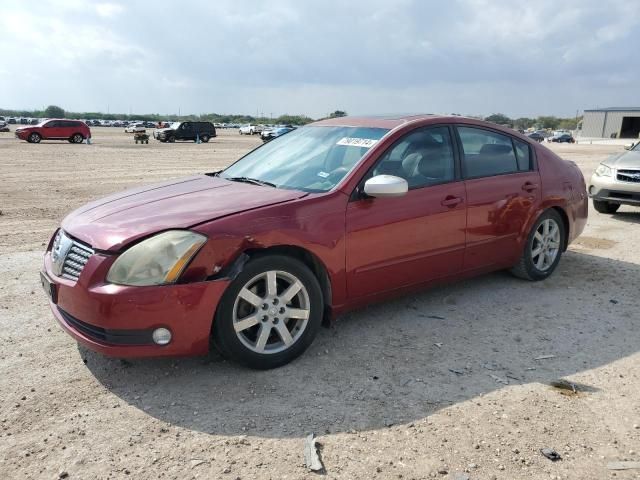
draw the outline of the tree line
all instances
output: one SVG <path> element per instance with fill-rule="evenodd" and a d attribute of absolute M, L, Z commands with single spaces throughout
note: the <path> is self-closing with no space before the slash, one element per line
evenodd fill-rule
<path fill-rule="evenodd" d="M 0 109 L 0 115 L 7 116 L 43 118 L 62 118 L 108 120 L 136 120 L 157 122 L 169 120 L 178 121 L 210 121 L 216 123 L 233 123 L 280 124 L 303 125 L 315 121 L 314 119 L 304 115 L 281 115 L 275 118 L 260 116 L 209 113 L 200 115 L 131 114 L 125 114 L 94 112 L 66 112 L 62 107 L 51 105 L 43 110 L 16 110 Z M 526 130 L 530 128 L 559 130 L 560 129 L 575 130 L 582 117 L 568 118 L 561 118 L 553 116 L 540 116 L 536 118 L 521 117 L 513 119 L 501 113 L 497 113 L 484 117 L 484 120 L 494 123 L 511 127 L 518 130 Z M 346 116 L 348 112 L 341 110 L 336 110 L 328 116 L 332 118 Z"/>
<path fill-rule="evenodd" d="M 502 113 L 497 113 L 484 118 L 484 120 L 494 123 L 511 127 L 517 130 L 526 130 L 530 128 L 560 130 L 560 129 L 573 130 L 577 129 L 578 123 L 582 120 L 582 116 L 571 118 L 561 118 L 553 116 L 541 116 L 534 118 L 523 117 L 512 119 Z"/>
<path fill-rule="evenodd" d="M 18 110 L 0 109 L 0 115 L 4 116 L 38 118 L 60 118 L 102 120 L 136 120 L 157 122 L 169 120 L 176 121 L 210 121 L 216 123 L 257 123 L 302 125 L 315 121 L 306 115 L 294 115 L 284 114 L 275 118 L 260 116 L 209 113 L 200 115 L 188 115 L 144 114 L 128 114 L 93 112 L 72 112 L 55 105 L 51 105 L 43 110 Z M 337 110 L 333 113 L 345 113 Z"/>

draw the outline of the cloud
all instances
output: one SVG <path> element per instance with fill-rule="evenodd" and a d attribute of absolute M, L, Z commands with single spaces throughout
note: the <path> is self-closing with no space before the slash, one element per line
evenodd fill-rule
<path fill-rule="evenodd" d="M 105 18 L 109 18 L 114 17 L 118 15 L 124 11 L 124 7 L 120 4 L 108 3 L 101 3 L 94 6 L 98 15 Z"/>
<path fill-rule="evenodd" d="M 292 0 L 198 1 L 182 3 L 179 9 L 150 8 L 145 1 L 129 0 L 125 8 L 119 3 L 100 3 L 88 8 L 83 1 L 50 0 L 35 11 L 17 2 L 4 5 L 0 29 L 8 33 L 0 44 L 0 88 L 12 91 L 10 107 L 30 107 L 57 102 L 72 110 L 110 110 L 150 112 L 241 112 L 306 113 L 315 117 L 339 108 L 355 113 L 423 111 L 434 112 L 533 114 L 575 114 L 575 110 L 609 104 L 629 104 L 636 101 L 640 65 L 636 53 L 640 40 L 640 3 L 624 1 L 568 0 L 560 4 L 551 0 L 524 3 L 501 0 L 457 0 L 445 2 L 411 0 L 299 1 Z"/>

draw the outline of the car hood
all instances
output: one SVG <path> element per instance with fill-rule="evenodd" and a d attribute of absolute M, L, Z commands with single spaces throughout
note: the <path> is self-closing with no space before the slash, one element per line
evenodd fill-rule
<path fill-rule="evenodd" d="M 62 228 L 71 235 L 99 250 L 117 251 L 131 242 L 154 233 L 175 228 L 189 228 L 195 225 L 233 214 L 300 198 L 308 194 L 300 191 L 279 189 L 228 181 L 220 178 L 200 175 L 143 187 L 118 193 L 87 204 L 72 212 L 62 221 Z"/>
<path fill-rule="evenodd" d="M 636 169 L 640 169 L 640 151 L 626 151 L 618 154 L 613 155 L 603 162 L 604 163 L 609 166 L 618 169 L 623 169 L 627 168 Z"/>
<path fill-rule="evenodd" d="M 161 132 L 166 132 L 173 131 L 173 129 L 171 128 L 158 128 L 160 129 L 156 129 L 156 132 L 160 133 Z"/>

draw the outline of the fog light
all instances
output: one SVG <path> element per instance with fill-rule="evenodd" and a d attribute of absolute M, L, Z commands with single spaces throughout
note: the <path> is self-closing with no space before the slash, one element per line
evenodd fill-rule
<path fill-rule="evenodd" d="M 171 341 L 172 335 L 169 329 L 163 328 L 159 328 L 154 330 L 152 336 L 154 342 L 159 345 L 167 345 Z"/>

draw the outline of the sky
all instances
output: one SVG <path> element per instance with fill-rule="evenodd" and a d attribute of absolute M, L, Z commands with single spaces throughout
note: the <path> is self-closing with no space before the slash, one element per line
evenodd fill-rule
<path fill-rule="evenodd" d="M 199 1 L 177 0 L 136 1 L 42 0 L 35 3 L 0 0 L 0 108 L 39 109 L 54 103 L 69 111 L 167 114 L 234 113 L 257 115 L 304 114 L 317 119 L 339 108 L 351 114 L 446 113 L 485 115 L 501 112 L 513 117 L 547 115 L 571 117 L 585 109 L 613 106 L 640 106 L 640 0 L 538 0 L 534 1 L 502 0 L 233 0 Z"/>

